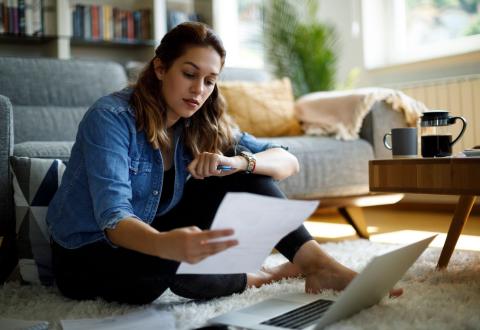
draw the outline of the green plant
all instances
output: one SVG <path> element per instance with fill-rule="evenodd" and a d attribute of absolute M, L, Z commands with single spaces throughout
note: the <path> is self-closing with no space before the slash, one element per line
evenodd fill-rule
<path fill-rule="evenodd" d="M 334 50 L 336 42 L 336 34 L 334 28 L 318 21 L 316 17 L 318 6 L 318 0 L 270 0 L 265 3 L 264 12 L 265 16 L 264 23 L 264 40 L 267 59 L 272 66 L 276 77 L 290 77 L 295 96 L 299 96 L 313 91 L 330 90 L 335 88 L 335 80 L 337 56 Z"/>
<path fill-rule="evenodd" d="M 478 17 L 466 30 L 464 34 L 464 35 L 468 36 L 480 34 L 480 17 Z"/>

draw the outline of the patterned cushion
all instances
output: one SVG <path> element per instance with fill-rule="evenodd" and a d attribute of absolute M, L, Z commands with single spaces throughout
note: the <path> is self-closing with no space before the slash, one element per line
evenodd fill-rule
<path fill-rule="evenodd" d="M 249 82 L 245 81 L 237 82 L 219 82 L 218 85 L 220 91 L 226 100 L 228 111 L 242 131 L 250 133 L 258 137 L 265 137 L 284 136 L 301 135 L 302 131 L 299 121 L 296 119 L 294 109 L 294 99 L 291 84 L 288 78 L 266 82 Z"/>
<path fill-rule="evenodd" d="M 19 267 L 22 278 L 27 282 L 49 285 L 53 284 L 53 274 L 51 264 L 51 256 L 50 239 L 47 228 L 46 221 L 47 208 L 59 185 L 65 169 L 65 165 L 61 160 L 20 157 L 11 156 L 10 161 L 12 170 L 16 221 L 17 244 L 19 260 Z"/>

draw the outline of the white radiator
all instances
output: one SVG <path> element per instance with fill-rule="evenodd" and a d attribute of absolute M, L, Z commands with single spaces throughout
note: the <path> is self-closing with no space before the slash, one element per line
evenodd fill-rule
<path fill-rule="evenodd" d="M 454 145 L 453 152 L 458 152 L 476 145 L 480 145 L 480 75 L 465 76 L 407 83 L 393 86 L 393 88 L 401 90 L 406 94 L 416 99 L 422 101 L 429 109 L 444 109 L 449 111 L 452 115 L 461 116 L 466 119 L 468 124 L 463 138 Z M 460 130 L 461 125 L 458 121 L 452 131 L 454 138 Z"/>

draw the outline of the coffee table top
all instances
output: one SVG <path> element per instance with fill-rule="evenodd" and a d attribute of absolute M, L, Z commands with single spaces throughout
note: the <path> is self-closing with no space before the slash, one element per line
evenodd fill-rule
<path fill-rule="evenodd" d="M 369 177 L 370 191 L 375 192 L 427 193 L 432 194 L 463 195 L 480 195 L 480 157 L 466 157 L 462 158 L 450 157 L 444 158 L 417 158 L 395 159 L 381 159 L 369 161 Z"/>

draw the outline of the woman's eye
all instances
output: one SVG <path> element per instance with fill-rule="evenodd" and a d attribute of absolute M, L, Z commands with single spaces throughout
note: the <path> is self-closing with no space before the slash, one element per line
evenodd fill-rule
<path fill-rule="evenodd" d="M 211 86 L 213 86 L 215 83 L 215 81 L 209 80 L 207 80 L 206 83 L 206 85 Z"/>
<path fill-rule="evenodd" d="M 185 77 L 190 78 L 194 78 L 195 76 L 193 73 L 185 72 L 183 73 Z"/>

